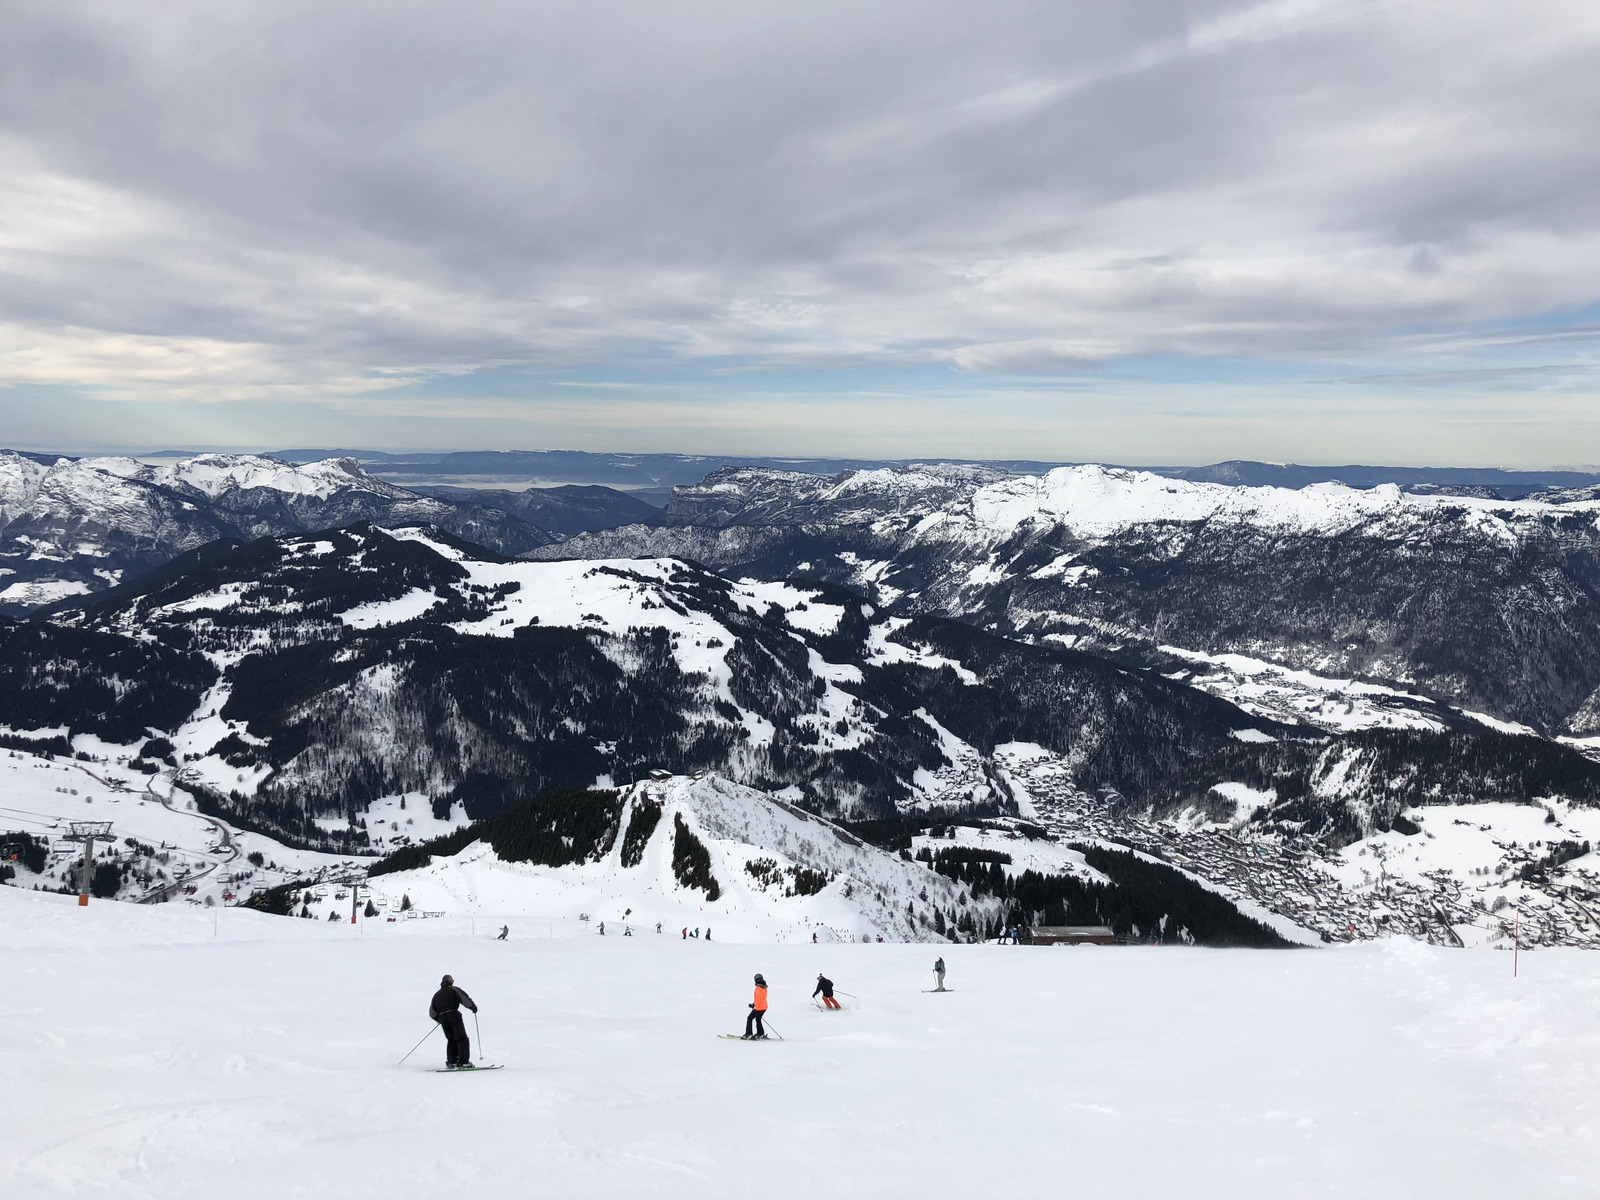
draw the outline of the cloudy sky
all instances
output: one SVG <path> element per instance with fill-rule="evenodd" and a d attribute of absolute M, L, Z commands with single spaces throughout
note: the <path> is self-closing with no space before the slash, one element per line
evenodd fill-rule
<path fill-rule="evenodd" d="M 1182 464 L 1232 458 L 1534 466 L 1600 463 L 1600 4 L 1580 2 L 959 3 L 334 3 L 10 2 L 0 9 L 0 444 L 57 449 L 196 447 L 550 448 L 904 456 L 997 456 Z"/>

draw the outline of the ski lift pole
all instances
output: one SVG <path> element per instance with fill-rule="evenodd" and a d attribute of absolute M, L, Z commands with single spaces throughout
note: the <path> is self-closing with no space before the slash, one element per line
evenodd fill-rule
<path fill-rule="evenodd" d="M 418 1043 L 404 1056 L 397 1065 L 401 1065 L 424 1043 L 439 1026 L 436 1022 Z"/>
<path fill-rule="evenodd" d="M 94 822 L 72 821 L 69 826 L 70 831 L 64 840 L 84 843 L 84 862 L 80 877 L 79 906 L 88 906 L 94 866 L 93 857 L 95 841 L 101 838 L 110 838 L 112 822 Z"/>

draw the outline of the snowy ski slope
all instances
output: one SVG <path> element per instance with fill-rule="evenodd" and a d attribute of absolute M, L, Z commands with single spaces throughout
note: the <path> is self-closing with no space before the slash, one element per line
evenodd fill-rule
<path fill-rule="evenodd" d="M 237 1200 L 588 1197 L 739 1198 L 993 1196 L 1260 1198 L 1589 1198 L 1600 1166 L 1599 1043 L 1600 957 L 1566 949 L 1523 954 L 1514 980 L 1510 954 L 1462 954 L 1399 940 L 1321 951 L 1217 951 L 1170 948 L 944 947 L 953 994 L 928 996 L 933 946 L 705 943 L 666 937 L 531 936 L 517 927 L 506 944 L 463 919 L 348 926 L 177 906 L 73 905 L 71 899 L 0 888 L 0 944 L 9 983 L 0 1040 L 7 1084 L 0 1133 L 0 1195 L 35 1200 L 154 1200 L 215 1195 Z M 445 970 L 478 1000 L 487 1056 L 507 1069 L 473 1078 L 429 1073 L 443 1058 L 437 1033 L 402 1067 L 397 1060 L 430 1030 L 424 1009 Z M 715 1039 L 741 1027 L 755 970 L 772 982 L 772 1026 L 788 1040 L 752 1045 Z M 808 1000 L 818 970 L 837 981 L 845 1011 L 823 1015 Z"/>

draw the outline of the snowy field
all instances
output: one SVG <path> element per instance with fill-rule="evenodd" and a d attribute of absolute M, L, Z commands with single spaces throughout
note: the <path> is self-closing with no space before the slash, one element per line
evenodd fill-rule
<path fill-rule="evenodd" d="M 0 1195 L 17 1198 L 330 1197 L 893 1197 L 1029 1195 L 1088 1197 L 1592 1197 L 1600 1164 L 1600 956 L 1575 950 L 1523 954 L 1517 980 L 1508 954 L 1441 950 L 1406 942 L 1281 952 L 1137 948 L 945 947 L 951 995 L 926 995 L 934 949 L 926 945 L 752 945 L 656 937 L 541 936 L 516 926 L 505 944 L 463 920 L 345 925 L 176 906 L 74 905 L 70 898 L 0 888 L 0 950 L 7 967 L 0 1049 L 6 1068 L 0 1139 Z M 429 1073 L 443 1058 L 438 1033 L 403 1067 L 396 1062 L 429 1028 L 425 1005 L 445 970 L 479 1001 L 488 1056 L 507 1069 L 473 1076 Z M 788 1040 L 750 1045 L 714 1037 L 740 1028 L 755 970 L 772 982 L 772 1024 Z M 849 993 L 842 1013 L 822 1014 L 807 998 L 819 969 Z"/>

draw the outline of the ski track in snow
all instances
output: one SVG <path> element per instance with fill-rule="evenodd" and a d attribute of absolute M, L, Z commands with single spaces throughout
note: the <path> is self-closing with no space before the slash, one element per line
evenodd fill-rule
<path fill-rule="evenodd" d="M 34 1200 L 192 1196 L 381 1198 L 646 1196 L 676 1198 L 1046 1194 L 1124 1200 L 1131 1197 L 1590 1197 L 1600 1158 L 1600 1110 L 1590 1098 L 1600 1063 L 1600 957 L 1566 949 L 1522 954 L 1517 980 L 1508 954 L 1467 954 L 1398 941 L 1319 951 L 1223 951 L 1170 948 L 943 947 L 952 994 L 930 997 L 932 946 L 747 945 L 662 938 L 538 937 L 516 922 L 506 944 L 461 919 L 354 927 L 228 911 L 92 904 L 0 887 L 0 942 L 11 982 L 0 1037 L 11 1097 L 0 1132 L 0 1194 Z M 446 970 L 478 1001 L 488 1057 L 508 1069 L 473 1079 L 432 1074 L 443 1054 L 435 1032 L 403 1067 L 396 1062 L 428 1029 L 426 1001 Z M 740 1029 L 756 970 L 772 982 L 771 1026 L 787 1040 L 754 1046 L 716 1040 Z M 824 1015 L 808 999 L 818 970 L 836 980 L 846 1010 Z"/>

